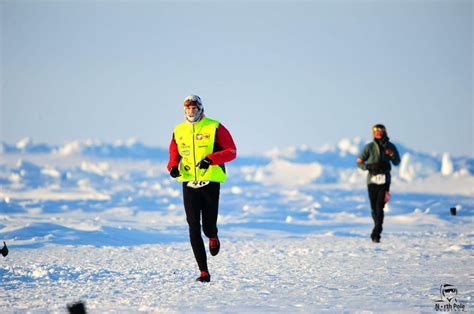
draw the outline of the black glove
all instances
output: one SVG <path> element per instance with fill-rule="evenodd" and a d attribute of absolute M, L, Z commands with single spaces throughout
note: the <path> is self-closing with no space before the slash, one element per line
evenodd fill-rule
<path fill-rule="evenodd" d="M 393 157 L 394 153 L 394 152 L 391 148 L 387 147 L 386 147 L 384 151 L 384 154 L 390 157 Z"/>
<path fill-rule="evenodd" d="M 212 162 L 212 160 L 211 160 L 207 157 L 205 158 L 199 162 L 196 166 L 200 168 L 201 169 L 208 169 L 210 166 Z"/>
<path fill-rule="evenodd" d="M 178 166 L 174 166 L 171 168 L 170 175 L 171 177 L 175 178 L 180 176 L 180 174 Z"/>

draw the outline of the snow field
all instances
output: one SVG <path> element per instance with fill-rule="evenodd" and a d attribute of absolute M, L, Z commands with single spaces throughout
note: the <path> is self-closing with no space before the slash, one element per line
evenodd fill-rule
<path fill-rule="evenodd" d="M 91 313 L 121 311 L 152 312 L 199 312 L 204 311 L 227 312 L 280 312 L 359 311 L 432 312 L 440 283 L 456 284 L 469 308 L 474 306 L 471 297 L 474 293 L 474 270 L 472 265 L 472 236 L 450 237 L 451 246 L 446 246 L 446 234 L 430 234 L 428 242 L 425 237 L 392 233 L 385 237 L 381 245 L 374 245 L 364 237 L 340 237 L 329 234 L 290 239 L 241 241 L 222 241 L 222 249 L 219 255 L 208 259 L 212 280 L 209 285 L 193 282 L 198 275 L 190 247 L 187 243 L 156 244 L 131 247 L 105 247 L 48 245 L 39 250 L 18 249 L 3 260 L 0 270 L 5 297 L 0 299 L 1 312 L 40 310 L 64 312 L 66 304 L 82 300 Z"/>
<path fill-rule="evenodd" d="M 467 157 L 457 158 L 446 155 L 427 155 L 406 149 L 402 167 L 393 170 L 392 199 L 387 207 L 381 245 L 374 245 L 369 238 L 372 226 L 364 173 L 355 167 L 354 161 L 363 141 L 356 139 L 342 141 L 336 146 L 315 151 L 306 146 L 272 150 L 267 157 L 241 157 L 227 167 L 230 179 L 222 185 L 218 225 L 222 248 L 217 257 L 208 256 L 212 281 L 208 284 L 196 283 L 195 278 L 199 275 L 189 242 L 180 184 L 171 179 L 165 169 L 167 150 L 147 147 L 135 141 L 119 142 L 112 145 L 95 142 L 75 142 L 63 147 L 35 146 L 30 140 L 13 147 L 0 142 L 0 240 L 8 242 L 10 254 L 0 260 L 0 313 L 66 313 L 66 304 L 83 300 L 89 313 L 230 312 L 270 312 L 433 313 L 441 284 L 452 284 L 459 289 L 458 300 L 473 312 L 474 280 L 473 253 L 474 243 L 474 159 Z M 457 216 L 451 216 L 450 207 L 457 208 Z"/>

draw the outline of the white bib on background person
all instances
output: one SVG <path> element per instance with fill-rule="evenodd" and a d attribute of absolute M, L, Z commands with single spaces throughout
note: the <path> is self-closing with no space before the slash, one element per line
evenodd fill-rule
<path fill-rule="evenodd" d="M 386 175 L 384 174 L 378 174 L 376 175 L 371 175 L 370 180 L 370 182 L 378 185 L 382 185 L 386 183 Z"/>

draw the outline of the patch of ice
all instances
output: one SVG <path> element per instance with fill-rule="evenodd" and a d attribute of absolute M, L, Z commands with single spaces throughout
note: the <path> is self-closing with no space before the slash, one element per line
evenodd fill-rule
<path fill-rule="evenodd" d="M 151 188 L 153 190 L 158 191 L 162 190 L 162 185 L 159 183 L 154 184 Z"/>
<path fill-rule="evenodd" d="M 367 173 L 358 168 L 356 169 L 343 169 L 339 171 L 340 182 L 346 182 L 350 184 L 364 184 L 366 179 Z"/>
<path fill-rule="evenodd" d="M 243 211 L 248 212 L 263 212 L 268 211 L 268 209 L 260 205 L 256 206 L 252 206 L 247 204 L 245 204 L 242 208 Z"/>
<path fill-rule="evenodd" d="M 181 194 L 180 190 L 171 188 L 172 187 L 167 187 L 169 188 L 166 188 L 164 192 L 168 195 L 172 197 L 179 197 Z"/>
<path fill-rule="evenodd" d="M 48 276 L 49 273 L 48 270 L 41 267 L 38 267 L 33 270 L 31 274 L 31 277 L 36 278 L 40 278 Z"/>
<path fill-rule="evenodd" d="M 8 177 L 9 181 L 16 183 L 20 182 L 21 181 L 21 177 L 20 174 L 16 173 L 10 173 Z"/>
<path fill-rule="evenodd" d="M 37 189 L 31 189 L 23 191 L 19 190 L 12 191 L 10 190 L 0 190 L 0 198 L 11 197 L 9 198 L 20 199 L 49 200 L 61 200 L 65 201 L 80 200 L 109 200 L 110 196 L 106 194 L 98 192 L 91 188 L 89 188 L 82 190 L 76 190 L 62 189 L 58 191 L 53 191 L 47 188 L 39 188 Z"/>
<path fill-rule="evenodd" d="M 336 148 L 334 145 L 330 144 L 324 144 L 316 149 L 316 152 L 320 153 L 324 153 L 333 152 L 337 149 Z"/>
<path fill-rule="evenodd" d="M 61 175 L 61 173 L 53 167 L 48 165 L 42 169 L 41 168 L 41 173 L 47 176 L 50 176 L 55 178 L 59 178 Z"/>
<path fill-rule="evenodd" d="M 439 173 L 435 173 L 423 179 L 417 179 L 410 182 L 402 182 L 399 180 L 392 180 L 392 186 L 394 191 L 412 193 L 429 193 L 445 195 L 453 194 L 462 195 L 467 195 L 469 196 L 474 195 L 474 176 L 470 175 L 464 176 L 445 176 Z"/>
<path fill-rule="evenodd" d="M 321 208 L 322 206 L 319 202 L 315 202 L 311 205 L 314 209 L 318 208 Z"/>
<path fill-rule="evenodd" d="M 242 192 L 242 188 L 241 188 L 238 186 L 232 186 L 231 191 L 231 193 L 236 194 L 241 194 Z"/>
<path fill-rule="evenodd" d="M 356 143 L 353 143 L 349 138 L 345 138 L 341 140 L 340 140 L 337 145 L 339 149 L 342 156 L 346 155 L 348 153 L 352 155 L 357 155 L 359 151 L 358 143 L 360 142 L 360 138 L 357 138 L 353 141 Z"/>
<path fill-rule="evenodd" d="M 89 188 L 90 186 L 90 180 L 88 179 L 81 179 L 77 181 L 77 186 L 81 188 Z"/>
<path fill-rule="evenodd" d="M 415 178 L 415 173 L 416 175 L 414 168 L 410 163 L 410 154 L 408 153 L 404 153 L 401 159 L 401 161 L 399 169 L 399 177 L 403 179 L 410 182 Z"/>
<path fill-rule="evenodd" d="M 16 143 L 16 148 L 20 150 L 23 150 L 32 144 L 32 140 L 28 137 L 25 137 Z"/>
<path fill-rule="evenodd" d="M 131 147 L 139 142 L 136 137 L 131 137 L 126 140 L 124 140 L 120 139 L 115 141 L 113 145 L 117 147 L 124 146 Z"/>
<path fill-rule="evenodd" d="M 273 160 L 271 163 L 264 167 L 259 168 L 255 174 L 253 181 L 260 182 L 264 184 L 275 184 L 289 186 L 305 185 L 315 180 L 320 177 L 323 171 L 323 167 L 318 163 L 300 164 L 291 162 L 284 160 Z"/>
<path fill-rule="evenodd" d="M 83 161 L 81 164 L 81 170 L 86 171 L 84 172 L 94 173 L 98 175 L 103 176 L 109 171 L 110 167 L 109 163 L 107 162 L 102 162 L 94 164 L 94 163 Z"/>
<path fill-rule="evenodd" d="M 264 153 L 264 157 L 265 156 L 272 159 L 284 158 L 288 158 L 290 159 L 295 157 L 297 151 L 296 147 L 292 146 L 289 147 L 281 148 L 276 147 Z"/>
<path fill-rule="evenodd" d="M 53 154 L 56 154 L 64 157 L 69 156 L 73 154 L 77 153 L 81 151 L 81 145 L 79 141 L 72 141 L 74 142 L 67 143 L 58 150 L 53 152 Z"/>
<path fill-rule="evenodd" d="M 84 144 L 87 146 L 100 146 L 102 145 L 102 141 L 101 141 L 97 139 L 89 139 L 91 138 L 84 140 Z"/>
<path fill-rule="evenodd" d="M 449 247 L 444 251 L 451 252 L 458 252 L 464 249 L 463 248 L 463 247 L 459 245 L 453 245 Z"/>
<path fill-rule="evenodd" d="M 74 230 L 83 231 L 98 231 L 102 230 L 102 227 L 100 225 L 96 225 L 88 224 L 84 222 L 80 222 L 82 223 L 63 223 L 62 225 L 66 227 Z"/>
<path fill-rule="evenodd" d="M 444 153 L 442 157 L 442 161 L 441 170 L 442 175 L 447 176 L 453 174 L 454 169 L 453 164 L 450 157 L 449 153 Z"/>

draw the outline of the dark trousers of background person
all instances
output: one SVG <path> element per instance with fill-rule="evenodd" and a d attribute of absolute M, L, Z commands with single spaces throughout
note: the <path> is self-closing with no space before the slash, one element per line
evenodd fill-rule
<path fill-rule="evenodd" d="M 191 246 L 200 271 L 208 271 L 206 250 L 204 244 L 201 234 L 201 213 L 202 215 L 202 229 L 207 238 L 216 238 L 218 233 L 217 224 L 218 211 L 220 188 L 220 183 L 216 182 L 211 182 L 205 186 L 197 189 L 186 187 L 186 181 L 183 185 L 183 198 L 187 221 L 188 223 Z"/>
<path fill-rule="evenodd" d="M 382 225 L 383 225 L 384 216 L 385 196 L 386 191 L 389 191 L 389 186 L 386 184 L 381 185 L 373 184 L 368 184 L 368 191 L 372 213 L 372 217 L 374 221 L 374 227 L 371 236 L 372 239 L 379 239 L 383 229 Z"/>

